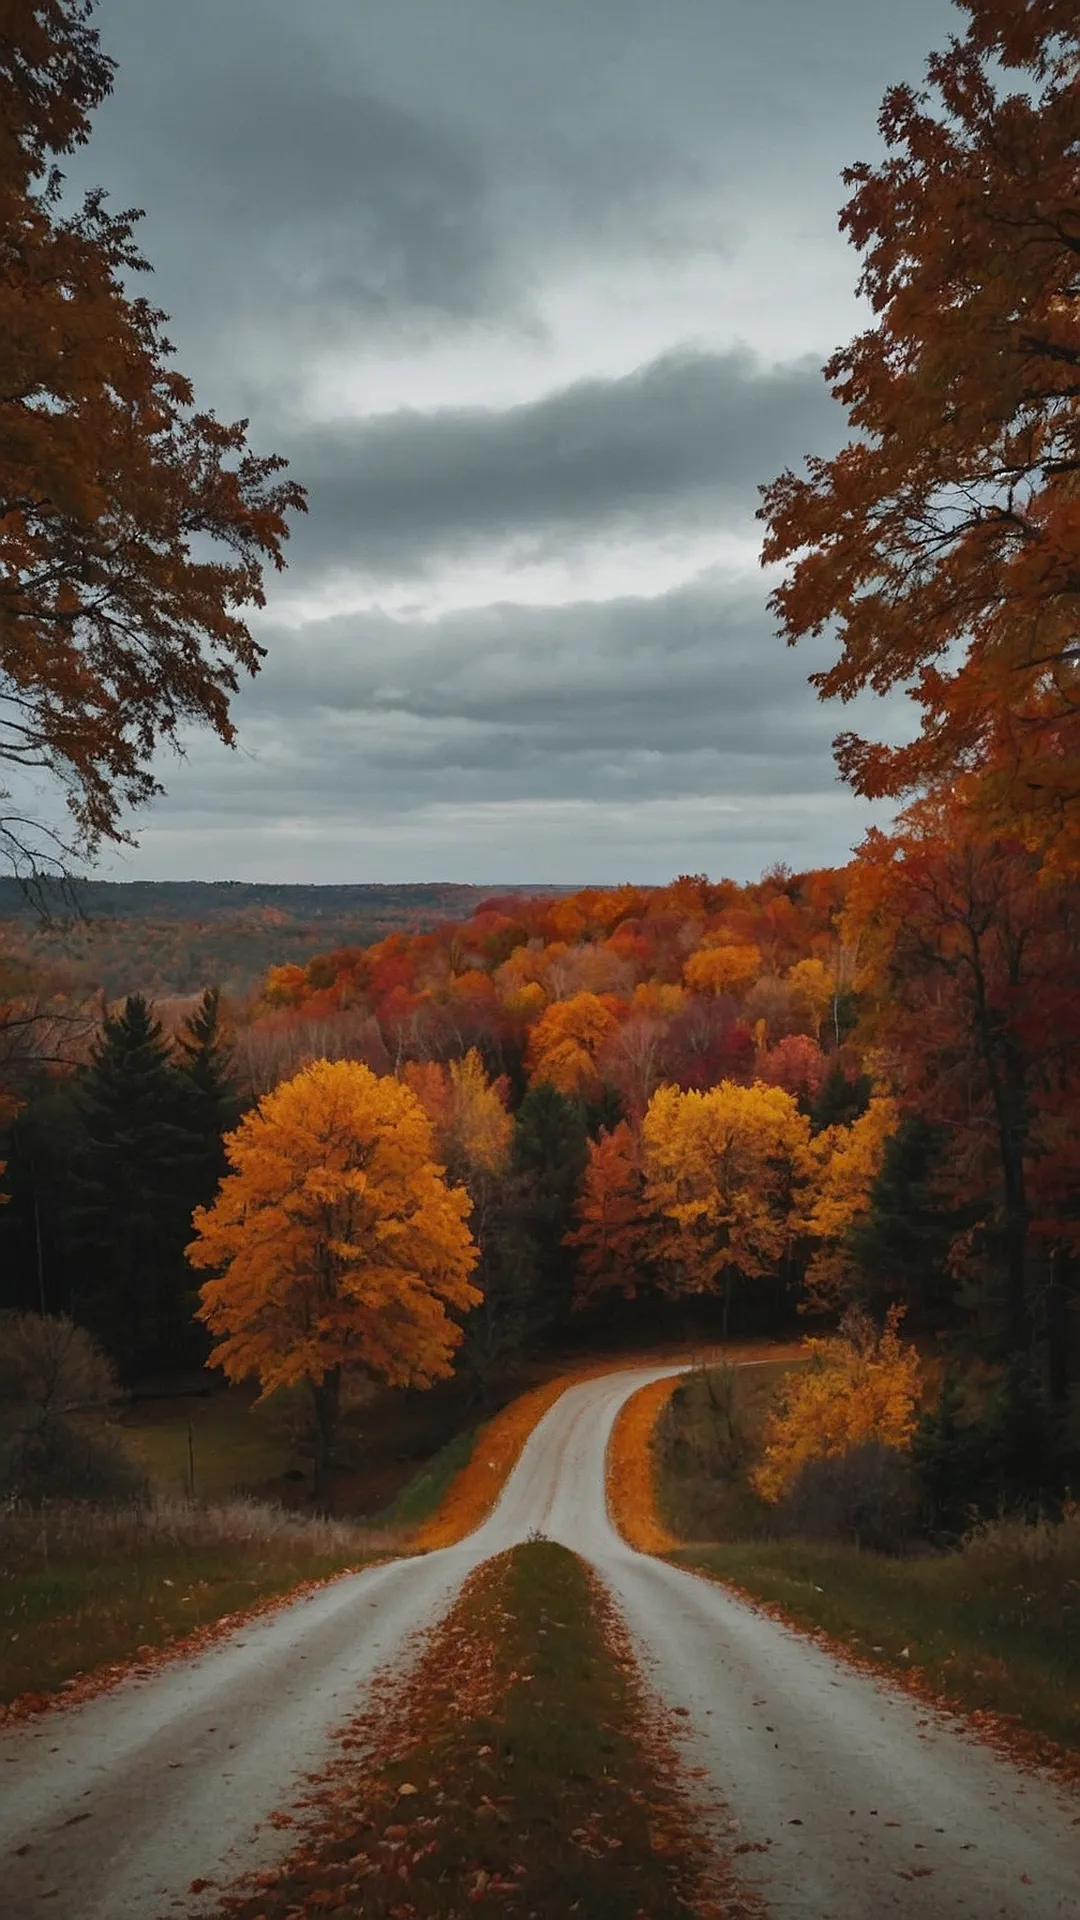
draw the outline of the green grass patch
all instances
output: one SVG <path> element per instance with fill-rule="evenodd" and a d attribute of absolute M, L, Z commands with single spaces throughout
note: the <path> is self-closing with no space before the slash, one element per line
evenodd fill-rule
<path fill-rule="evenodd" d="M 7 1703 L 25 1693 L 51 1694 L 77 1676 L 132 1657 L 142 1648 L 160 1648 L 221 1617 L 371 1559 L 383 1543 L 375 1536 L 333 1523 L 295 1521 L 270 1509 L 239 1503 L 205 1511 L 177 1506 L 124 1515 L 85 1510 L 29 1518 L 16 1516 L 0 1522 L 0 1702 Z"/>
<path fill-rule="evenodd" d="M 753 1541 L 685 1549 L 672 1556 L 677 1562 L 735 1582 L 757 1597 L 780 1605 L 797 1624 L 822 1629 L 856 1652 L 899 1674 L 918 1667 L 934 1688 L 965 1707 L 1014 1716 L 1063 1745 L 1080 1748 L 1080 1538 L 1070 1552 L 1040 1560 L 1026 1556 L 1015 1544 L 984 1552 L 963 1551 L 923 1558 L 893 1559 L 840 1543 Z"/>
<path fill-rule="evenodd" d="M 115 1432 L 129 1457 L 160 1497 L 190 1496 L 207 1503 L 227 1501 L 238 1493 L 309 1510 L 312 1502 L 312 1466 L 307 1399 L 302 1388 L 280 1390 L 259 1404 L 254 1387 L 224 1387 L 215 1380 L 210 1392 L 140 1398 L 125 1409 Z M 367 1523 L 379 1518 L 417 1481 L 441 1470 L 441 1457 L 447 1446 L 462 1445 L 475 1426 L 476 1415 L 466 1382 L 455 1378 L 426 1391 L 370 1387 L 344 1410 L 330 1495 L 334 1513 Z M 409 1518 L 422 1517 L 423 1493 L 408 1495 Z"/>
<path fill-rule="evenodd" d="M 432 1641 L 405 1699 L 391 1707 L 374 1760 L 365 1756 L 352 1776 L 335 1773 L 330 1812 L 293 1861 L 229 1903 L 238 1920 L 272 1920 L 325 1910 L 364 1914 L 366 1920 L 470 1913 L 666 1920 L 685 1915 L 703 1859 L 684 1805 L 643 1737 L 641 1683 L 616 1642 L 593 1582 L 578 1557 L 548 1542 L 516 1547 L 479 1570 Z"/>
<path fill-rule="evenodd" d="M 286 1472 L 301 1473 L 310 1485 L 311 1465 L 297 1450 L 289 1429 L 286 1406 L 298 1396 L 277 1395 L 255 1407 L 255 1389 L 215 1387 L 205 1394 L 137 1400 L 125 1412 L 116 1433 L 133 1463 L 148 1477 L 156 1492 L 168 1498 L 192 1494 L 205 1503 L 229 1499 L 240 1489 L 256 1490 L 283 1479 Z"/>
<path fill-rule="evenodd" d="M 379 1517 L 380 1523 L 390 1526 L 414 1526 L 426 1519 L 436 1510 L 442 1498 L 457 1474 L 469 1464 L 476 1439 L 476 1428 L 470 1428 L 450 1441 L 407 1482 L 400 1492 Z"/>

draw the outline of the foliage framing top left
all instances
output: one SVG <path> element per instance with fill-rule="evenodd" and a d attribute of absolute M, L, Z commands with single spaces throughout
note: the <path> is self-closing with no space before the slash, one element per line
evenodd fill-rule
<path fill-rule="evenodd" d="M 73 829 L 23 815 L 11 794 L 0 824 L 0 841 L 9 864 L 22 873 L 127 836 L 122 814 L 162 790 L 153 770 L 154 749 L 190 724 L 205 725 L 231 745 L 230 697 L 264 657 L 241 612 L 264 603 L 263 568 L 283 568 L 288 513 L 305 510 L 305 491 L 281 474 L 286 461 L 249 450 L 246 420 L 227 424 L 195 406 L 191 382 L 170 367 L 163 313 L 126 290 L 131 274 L 150 270 L 132 238 L 140 210 L 108 211 L 104 191 L 92 189 L 75 212 L 64 208 L 61 174 L 51 158 L 87 141 L 90 115 L 111 89 L 113 69 L 91 23 L 93 0 L 11 0 L 0 29 L 0 759 L 12 772 L 45 770 L 64 790 Z"/>

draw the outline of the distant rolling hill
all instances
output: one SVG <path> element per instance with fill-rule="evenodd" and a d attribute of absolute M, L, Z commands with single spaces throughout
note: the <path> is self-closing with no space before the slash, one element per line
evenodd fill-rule
<path fill-rule="evenodd" d="M 485 887 L 437 883 L 413 885 L 299 885 L 222 882 L 76 881 L 70 890 L 48 881 L 32 900 L 14 879 L 0 877 L 0 954 L 57 967 L 74 988 L 102 988 L 110 998 L 136 991 L 159 997 L 191 994 L 212 982 L 231 995 L 244 996 L 271 964 L 298 963 L 336 947 L 366 945 L 396 930 L 425 931 L 447 920 L 466 920 L 485 898 L 513 893 L 551 895 L 570 890 L 551 886 Z"/>

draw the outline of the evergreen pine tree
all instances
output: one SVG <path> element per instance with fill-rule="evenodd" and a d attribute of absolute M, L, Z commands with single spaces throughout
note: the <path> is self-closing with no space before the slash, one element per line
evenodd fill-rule
<path fill-rule="evenodd" d="M 533 1317 L 538 1332 L 547 1332 L 567 1318 L 574 1289 L 574 1257 L 563 1241 L 574 1224 L 574 1210 L 587 1157 L 586 1117 L 580 1102 L 567 1097 L 545 1082 L 530 1088 L 518 1110 L 511 1159 L 512 1172 L 521 1178 L 520 1225 L 533 1251 L 533 1264 L 536 1276 Z"/>
<path fill-rule="evenodd" d="M 72 1280 L 80 1257 L 73 1243 L 71 1215 L 72 1175 L 79 1133 L 71 1077 L 38 1072 L 25 1085 L 23 1101 L 3 1143 L 5 1204 L 0 1205 L 0 1308 L 55 1314 L 72 1312 Z"/>
<path fill-rule="evenodd" d="M 200 1140 L 192 1125 L 191 1096 L 173 1062 L 169 1047 L 144 997 L 128 997 L 122 1012 L 108 1019 L 77 1084 L 72 1219 L 80 1256 L 72 1288 L 78 1317 L 94 1330 L 128 1377 L 146 1366 L 171 1366 L 194 1359 L 201 1349 L 201 1336 L 191 1317 L 195 1289 L 183 1255 L 191 1234 L 191 1195 L 200 1157 Z"/>
<path fill-rule="evenodd" d="M 222 1136 L 239 1122 L 240 1110 L 232 1047 L 224 1027 L 219 989 L 207 987 L 197 1008 L 186 1017 L 177 1036 L 175 1063 L 182 1087 L 188 1095 L 191 1129 L 200 1143 L 191 1199 L 192 1207 L 211 1204 L 227 1165 Z"/>
<path fill-rule="evenodd" d="M 865 1277 L 864 1295 L 877 1305 L 903 1299 L 915 1312 L 937 1316 L 950 1305 L 955 1288 L 945 1269 L 951 1239 L 965 1222 L 935 1189 L 934 1179 L 943 1151 L 942 1131 L 918 1115 L 905 1115 L 885 1146 L 881 1167 L 871 1190 L 869 1211 L 851 1228 L 847 1246 Z"/>
<path fill-rule="evenodd" d="M 524 1218 L 530 1193 L 529 1183 L 522 1176 L 503 1171 L 479 1196 L 473 1190 L 474 1210 L 469 1223 L 481 1255 L 472 1279 L 482 1292 L 482 1301 L 465 1316 L 458 1368 L 470 1379 L 478 1406 L 485 1411 L 505 1395 L 507 1378 L 513 1374 L 535 1333 L 537 1287 L 536 1250 L 526 1230 Z"/>
<path fill-rule="evenodd" d="M 1015 1354 L 1010 1357 L 997 1396 L 989 1408 L 984 1430 L 985 1456 L 993 1478 L 996 1506 L 1002 1510 L 1059 1517 L 1058 1508 L 1069 1476 L 1063 1424 L 1059 1410 L 1052 1405 L 1029 1355 Z"/>
<path fill-rule="evenodd" d="M 832 1066 L 814 1106 L 811 1118 L 815 1133 L 833 1125 L 849 1125 L 867 1111 L 873 1091 L 871 1081 L 865 1073 L 859 1073 L 852 1081 L 838 1063 Z"/>
<path fill-rule="evenodd" d="M 603 1132 L 611 1133 L 627 1117 L 625 1104 L 619 1090 L 604 1081 L 597 1093 L 584 1102 L 584 1116 L 587 1135 L 591 1140 L 597 1140 Z"/>
<path fill-rule="evenodd" d="M 912 1439 L 912 1461 L 922 1502 L 924 1523 L 931 1535 L 947 1540 L 959 1538 L 986 1503 L 989 1483 L 983 1436 L 979 1425 L 964 1420 L 963 1395 L 956 1377 L 950 1374 L 944 1381 L 937 1403 L 922 1414 Z"/>

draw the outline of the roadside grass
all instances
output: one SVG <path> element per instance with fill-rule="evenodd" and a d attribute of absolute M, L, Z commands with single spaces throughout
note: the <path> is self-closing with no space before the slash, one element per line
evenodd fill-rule
<path fill-rule="evenodd" d="M 656 1432 L 657 1490 L 660 1515 L 677 1537 L 683 1541 L 751 1538 L 769 1524 L 769 1508 L 751 1489 L 747 1473 L 760 1452 L 766 1415 L 783 1376 L 802 1363 L 796 1358 L 750 1366 L 697 1366 L 681 1380 L 661 1412 Z"/>
<path fill-rule="evenodd" d="M 0 1517 L 0 1704 L 28 1695 L 50 1696 L 81 1676 L 151 1653 L 214 1623 L 300 1586 L 359 1566 L 393 1547 L 393 1536 L 334 1522 L 301 1519 L 268 1506 L 238 1500 L 215 1508 L 200 1508 L 177 1501 L 121 1512 L 70 1505 L 31 1515 L 12 1514 Z"/>
<path fill-rule="evenodd" d="M 967 1710 L 1015 1718 L 1067 1748 L 1080 1750 L 1080 1518 L 1072 1519 L 1053 1553 L 1040 1560 L 1007 1533 L 995 1543 L 992 1533 L 958 1552 L 897 1560 L 840 1543 L 753 1541 L 682 1549 L 670 1556 L 678 1563 L 736 1584 L 754 1597 L 776 1605 L 799 1626 L 821 1629 L 855 1654 L 900 1676 L 915 1674 L 928 1690 Z"/>
<path fill-rule="evenodd" d="M 477 1439 L 477 1430 L 474 1426 L 457 1435 L 450 1441 L 412 1477 L 378 1517 L 381 1525 L 412 1527 L 427 1521 L 437 1511 L 457 1477 L 469 1467 Z"/>
<path fill-rule="evenodd" d="M 429 1507 L 410 1543 L 417 1550 L 431 1550 L 454 1544 L 481 1524 L 493 1508 L 528 1439 L 540 1419 L 580 1375 L 557 1376 L 510 1401 L 478 1430 L 467 1449 L 463 1446 L 460 1468 L 446 1474 L 438 1497 Z"/>
<path fill-rule="evenodd" d="M 297 1453 L 284 1422 L 285 1399 L 279 1394 L 256 1408 L 254 1389 L 215 1387 L 203 1393 L 138 1399 L 125 1408 L 115 1432 L 135 1466 L 147 1476 L 157 1493 L 170 1498 L 193 1494 L 200 1501 L 213 1502 L 229 1499 L 240 1488 L 256 1489 L 283 1478 L 287 1472 L 302 1473 L 310 1482 L 310 1465 Z M 194 1489 L 190 1480 L 190 1466 L 194 1465 Z"/>
<path fill-rule="evenodd" d="M 310 1514 L 310 1464 L 295 1443 L 302 1409 L 297 1394 L 277 1395 L 256 1407 L 254 1389 L 214 1387 L 209 1393 L 163 1394 L 134 1401 L 111 1430 L 152 1487 L 151 1507 L 116 1512 L 87 1505 L 52 1505 L 42 1514 L 0 1515 L 0 1706 L 26 1695 L 50 1696 L 79 1678 L 143 1657 L 260 1604 L 384 1554 L 449 1544 L 480 1523 L 495 1501 L 534 1423 L 571 1380 L 651 1356 L 592 1360 L 571 1372 L 558 1356 L 533 1372 L 533 1385 L 503 1407 L 482 1426 L 468 1425 L 468 1390 L 457 1380 L 426 1393 L 378 1392 L 349 1412 L 343 1438 L 345 1463 L 333 1490 L 338 1522 L 322 1522 Z M 193 1457 L 196 1502 L 187 1498 Z"/>
<path fill-rule="evenodd" d="M 655 1445 L 658 1513 L 684 1544 L 669 1555 L 675 1562 L 733 1584 L 804 1629 L 819 1630 L 855 1656 L 966 1712 L 991 1715 L 1073 1750 L 1080 1749 L 1080 1511 L 1073 1510 L 1062 1526 L 997 1523 L 982 1527 L 959 1550 L 890 1557 L 840 1541 L 811 1541 L 776 1536 L 776 1511 L 754 1494 L 747 1477 L 759 1453 L 765 1413 L 784 1367 L 738 1371 L 698 1369 L 672 1396 L 657 1425 Z M 725 1409 L 735 1407 L 734 1438 Z"/>
<path fill-rule="evenodd" d="M 619 1409 L 608 1440 L 605 1473 L 605 1491 L 609 1514 L 618 1532 L 638 1551 L 655 1554 L 668 1553 L 677 1543 L 657 1512 L 657 1430 L 672 1394 L 680 1389 L 678 1377 L 657 1380 L 636 1391 Z"/>
<path fill-rule="evenodd" d="M 459 1470 L 448 1477 L 436 1501 L 430 1506 L 410 1544 L 423 1551 L 453 1544 L 480 1525 L 491 1511 L 535 1426 L 567 1388 L 630 1366 L 692 1364 L 695 1354 L 674 1344 L 665 1350 L 593 1357 L 586 1360 L 552 1359 L 540 1370 L 538 1383 L 504 1403 L 477 1431 Z M 732 1349 L 755 1359 L 761 1349 Z M 421 1470 L 420 1481 L 427 1478 L 427 1470 Z M 665 1397 L 671 1389 L 666 1385 L 661 1390 Z M 398 1508 L 388 1510 L 397 1518 Z"/>
<path fill-rule="evenodd" d="M 472 1914 L 601 1917 L 605 1920 L 750 1913 L 725 1879 L 722 1905 L 704 1883 L 713 1858 L 683 1793 L 662 1734 L 650 1730 L 640 1679 L 601 1589 L 576 1555 L 551 1543 L 535 1542 L 499 1555 L 473 1575 L 444 1622 L 434 1631 L 404 1693 L 389 1693 L 380 1718 L 359 1723 L 351 1733 L 358 1755 L 333 1767 L 313 1795 L 314 1821 L 291 1860 L 225 1896 L 232 1920 L 285 1920 L 285 1916 L 334 1911 L 377 1919 Z"/>
<path fill-rule="evenodd" d="M 281 1390 L 259 1404 L 254 1386 L 225 1387 L 215 1379 L 207 1391 L 142 1396 L 126 1406 L 114 1431 L 135 1466 L 148 1477 L 157 1495 L 190 1497 L 194 1467 L 194 1498 L 211 1504 L 241 1494 L 298 1508 L 311 1507 L 313 1460 L 303 1438 L 308 1413 L 302 1389 Z M 339 1440 L 339 1461 L 331 1489 L 334 1510 L 341 1516 L 369 1521 L 391 1505 L 411 1480 L 472 1423 L 467 1383 L 454 1379 L 427 1391 L 371 1387 L 345 1409 Z"/>

